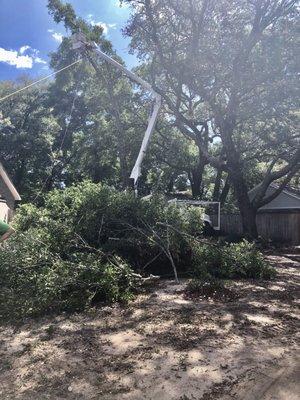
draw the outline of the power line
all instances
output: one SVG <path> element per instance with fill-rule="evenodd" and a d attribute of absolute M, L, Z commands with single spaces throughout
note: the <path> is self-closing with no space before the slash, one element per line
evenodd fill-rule
<path fill-rule="evenodd" d="M 2 98 L 0 98 L 0 102 L 5 100 L 35 85 L 50 78 L 51 77 L 67 69 L 80 62 L 82 60 L 80 59 L 72 63 L 67 66 L 60 69 L 61 70 L 56 71 L 45 77 L 24 87 L 15 91 L 16 92 L 11 93 L 7 95 Z"/>

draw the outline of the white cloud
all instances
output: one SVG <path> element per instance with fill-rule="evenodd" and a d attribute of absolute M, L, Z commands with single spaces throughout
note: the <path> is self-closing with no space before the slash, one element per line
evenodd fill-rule
<path fill-rule="evenodd" d="M 1 62 L 14 66 L 19 69 L 20 68 L 32 68 L 33 64 L 33 60 L 30 56 L 26 55 L 21 55 L 17 52 L 19 51 L 7 50 L 3 49 L 5 48 L 0 48 L 0 62 Z"/>
<path fill-rule="evenodd" d="M 60 43 L 61 43 L 63 39 L 63 35 L 59 33 L 55 32 L 52 34 L 52 36 L 54 39 L 56 41 Z"/>
<path fill-rule="evenodd" d="M 47 62 L 38 56 L 39 50 L 33 49 L 27 45 L 23 45 L 18 51 L 12 50 L 7 50 L 3 48 L 0 48 L 0 61 L 9 65 L 14 66 L 18 69 L 22 68 L 27 69 L 31 69 L 35 63 L 40 64 L 47 64 Z M 28 52 L 29 54 L 24 55 L 25 52 Z"/>
<path fill-rule="evenodd" d="M 35 63 L 43 64 L 47 64 L 47 62 L 39 57 L 35 57 L 34 60 Z"/>
<path fill-rule="evenodd" d="M 93 26 L 101 26 L 103 30 L 103 34 L 106 35 L 108 35 L 109 30 L 112 29 L 116 29 L 117 25 L 116 23 L 107 23 L 99 21 L 95 21 L 93 14 L 89 14 L 87 17 L 88 22 Z"/>
<path fill-rule="evenodd" d="M 28 50 L 32 48 L 28 45 L 25 45 L 23 46 L 19 49 L 19 53 L 22 55 Z"/>
<path fill-rule="evenodd" d="M 48 29 L 48 32 L 51 33 L 52 38 L 59 43 L 61 43 L 63 39 L 63 35 L 60 33 L 56 32 L 52 29 Z"/>
<path fill-rule="evenodd" d="M 109 30 L 112 29 L 116 29 L 116 24 L 109 24 L 102 22 L 98 22 L 94 25 L 100 26 L 104 29 L 103 30 L 104 35 L 107 35 Z"/>

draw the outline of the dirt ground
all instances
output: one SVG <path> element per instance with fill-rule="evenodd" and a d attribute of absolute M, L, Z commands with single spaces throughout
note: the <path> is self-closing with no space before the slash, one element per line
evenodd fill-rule
<path fill-rule="evenodd" d="M 299 301 L 300 269 L 299 256 L 293 254 L 268 256 L 279 272 L 276 279 L 270 282 L 236 282 L 231 285 L 240 297 L 236 300 L 227 302 L 204 299 L 188 299 L 184 294 L 185 281 L 177 285 L 170 281 L 162 282 L 147 294 L 139 295 L 134 302 L 125 307 L 118 306 L 92 309 L 87 313 L 68 315 L 27 322 L 19 327 L 0 326 L 0 399 L 19 400 L 69 399 L 82 400 L 142 400 L 213 400 L 217 399 L 270 400 L 299 400 L 300 367 L 296 356 L 299 349 Z"/>

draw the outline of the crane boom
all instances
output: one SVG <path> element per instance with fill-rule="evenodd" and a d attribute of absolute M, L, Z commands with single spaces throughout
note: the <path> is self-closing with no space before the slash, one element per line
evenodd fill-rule
<path fill-rule="evenodd" d="M 91 51 L 98 55 L 104 60 L 121 71 L 130 79 L 137 83 L 146 90 L 150 92 L 154 99 L 154 106 L 152 112 L 148 121 L 148 125 L 141 145 L 139 153 L 134 166 L 131 173 L 130 177 L 133 181 L 135 190 L 137 190 L 138 180 L 141 174 L 141 167 L 145 156 L 153 133 L 155 128 L 161 106 L 161 96 L 154 90 L 150 84 L 142 79 L 131 71 L 126 68 L 118 62 L 103 52 L 101 50 L 97 44 L 93 42 L 88 42 L 84 34 L 80 33 L 77 33 L 72 36 L 73 49 L 80 50 Z"/>

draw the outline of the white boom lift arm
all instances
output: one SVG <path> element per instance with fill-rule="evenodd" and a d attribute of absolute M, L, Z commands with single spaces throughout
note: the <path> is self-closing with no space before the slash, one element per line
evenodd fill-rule
<path fill-rule="evenodd" d="M 130 177 L 133 181 L 135 190 L 137 190 L 138 180 L 141 174 L 141 166 L 150 142 L 150 140 L 155 128 L 162 101 L 160 96 L 152 87 L 149 83 L 145 81 L 135 74 L 127 69 L 115 60 L 100 50 L 99 46 L 93 42 L 88 42 L 84 34 L 78 33 L 72 36 L 73 49 L 80 50 L 91 51 L 98 55 L 107 62 L 115 67 L 125 74 L 129 78 L 137 83 L 141 86 L 146 90 L 150 92 L 154 98 L 154 105 L 153 110 L 148 122 L 148 126 L 144 136 L 140 150 L 134 166 L 131 173 Z"/>

